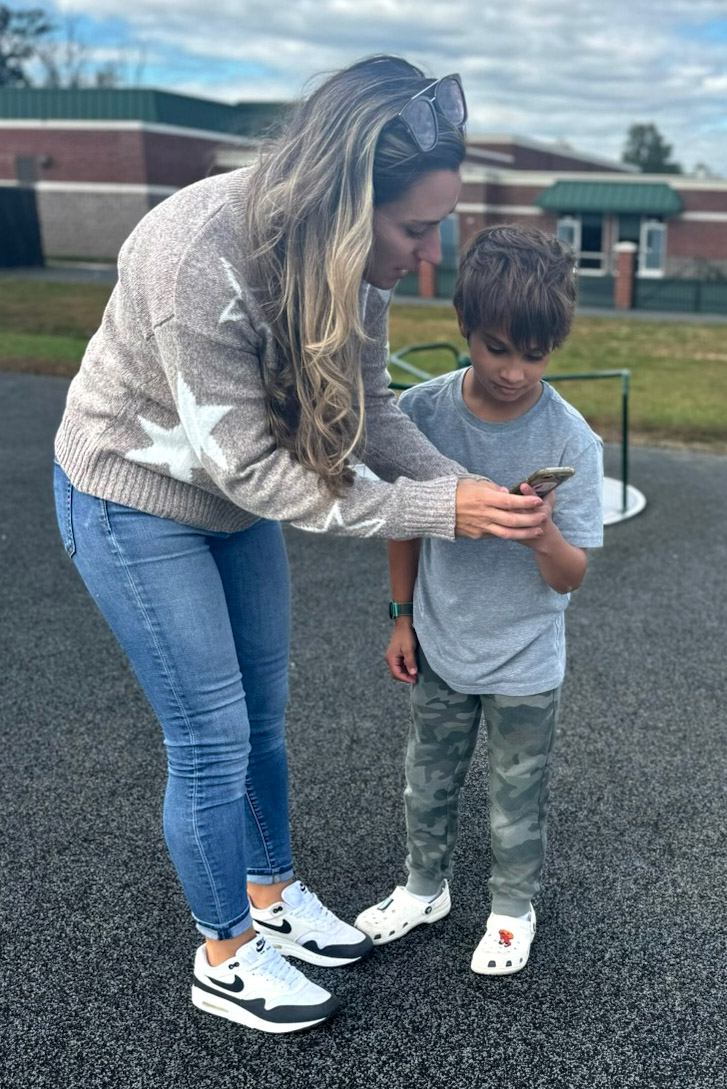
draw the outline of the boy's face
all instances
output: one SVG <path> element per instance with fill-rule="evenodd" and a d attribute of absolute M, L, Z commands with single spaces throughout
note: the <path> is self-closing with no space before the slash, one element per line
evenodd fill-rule
<path fill-rule="evenodd" d="M 487 330 L 471 333 L 467 337 L 472 365 L 472 382 L 470 388 L 473 398 L 502 418 L 513 418 L 526 412 L 539 398 L 541 390 L 541 379 L 548 366 L 550 353 L 544 354 L 539 348 L 533 347 L 532 351 L 524 353 L 515 348 L 503 333 Z"/>

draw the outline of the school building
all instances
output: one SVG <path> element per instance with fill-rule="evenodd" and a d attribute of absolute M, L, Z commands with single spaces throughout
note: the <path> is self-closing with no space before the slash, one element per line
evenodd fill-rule
<path fill-rule="evenodd" d="M 437 269 L 426 268 L 400 285 L 398 293 L 450 296 L 460 244 L 484 225 L 506 222 L 532 222 L 570 241 L 578 255 L 580 300 L 585 305 L 727 312 L 727 179 L 644 175 L 616 162 L 579 152 L 566 145 L 551 145 L 515 135 L 470 135 L 458 211 L 443 226 L 444 261 Z M 254 159 L 262 136 L 281 114 L 285 104 L 242 102 L 234 105 L 144 88 L 64 90 L 0 88 L 0 227 L 21 215 L 9 208 L 35 209 L 40 249 L 45 257 L 114 260 L 124 239 L 145 213 L 177 189 L 215 172 L 241 167 Z"/>
<path fill-rule="evenodd" d="M 224 150 L 234 151 L 241 165 L 255 157 L 261 133 L 270 127 L 283 107 L 278 103 L 241 103 L 233 105 L 149 89 L 66 89 L 0 88 L 0 205 L 4 189 L 19 188 L 34 191 L 43 253 L 48 258 L 82 258 L 114 261 L 124 240 L 145 213 L 178 189 L 200 179 L 215 170 L 216 156 Z"/>
<path fill-rule="evenodd" d="M 580 301 L 583 305 L 696 310 L 727 313 L 727 179 L 701 178 L 678 175 L 645 175 L 615 164 L 513 137 L 494 137 L 473 140 L 475 147 L 508 155 L 511 161 L 494 164 L 477 163 L 470 152 L 464 171 L 464 186 L 453 227 L 455 248 L 484 225 L 508 222 L 533 222 L 570 242 L 578 256 Z M 447 271 L 441 271 L 434 291 L 447 293 Z M 432 290 L 425 279 L 424 291 Z"/>

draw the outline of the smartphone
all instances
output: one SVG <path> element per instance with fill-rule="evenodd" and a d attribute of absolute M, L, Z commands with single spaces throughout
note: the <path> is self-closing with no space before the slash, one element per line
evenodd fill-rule
<path fill-rule="evenodd" d="M 562 483 L 572 477 L 576 471 L 571 467 L 563 466 L 540 468 L 529 476 L 526 481 L 533 489 L 539 497 L 543 498 Z M 522 494 L 520 490 L 521 484 L 516 484 L 509 490 L 513 494 Z"/>

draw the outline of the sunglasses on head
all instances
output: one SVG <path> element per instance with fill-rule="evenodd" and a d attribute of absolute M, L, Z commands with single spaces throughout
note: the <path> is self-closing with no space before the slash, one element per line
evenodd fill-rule
<path fill-rule="evenodd" d="M 396 118 L 404 124 L 421 153 L 430 151 L 438 144 L 439 130 L 437 111 L 450 123 L 462 130 L 467 119 L 467 109 L 464 93 L 459 74 L 453 73 L 432 82 L 415 94 L 399 112 Z"/>

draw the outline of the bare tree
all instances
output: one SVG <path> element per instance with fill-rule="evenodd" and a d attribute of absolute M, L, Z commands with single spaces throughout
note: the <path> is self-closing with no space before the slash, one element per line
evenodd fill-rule
<path fill-rule="evenodd" d="M 86 85 L 84 73 L 87 63 L 87 47 L 78 34 L 78 20 L 69 16 L 65 21 L 62 37 L 47 38 L 36 46 L 35 54 L 43 72 L 42 85 L 48 88 L 77 88 Z"/>
<path fill-rule="evenodd" d="M 78 18 L 68 17 L 59 26 L 41 8 L 11 9 L 0 1 L 0 86 L 30 87 L 38 85 L 49 88 L 113 88 L 130 82 L 138 84 L 147 59 L 143 48 L 135 56 L 128 56 L 121 50 L 117 50 L 118 56 L 95 64 L 92 50 L 83 37 Z"/>
<path fill-rule="evenodd" d="M 39 46 L 55 28 L 53 23 L 41 8 L 31 8 L 14 10 L 0 3 L 0 86 L 18 87 L 29 86 L 33 83 L 27 71 L 27 65 L 35 59 Z"/>

